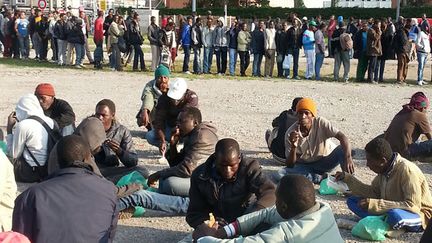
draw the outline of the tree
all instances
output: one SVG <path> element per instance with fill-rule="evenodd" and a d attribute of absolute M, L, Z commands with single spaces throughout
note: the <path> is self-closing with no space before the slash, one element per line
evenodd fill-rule
<path fill-rule="evenodd" d="M 303 0 L 294 0 L 294 8 L 305 8 L 305 5 Z"/>

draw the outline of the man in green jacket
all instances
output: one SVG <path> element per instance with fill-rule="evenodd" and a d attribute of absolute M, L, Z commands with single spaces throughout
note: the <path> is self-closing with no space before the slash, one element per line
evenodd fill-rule
<path fill-rule="evenodd" d="M 241 30 L 238 35 L 237 40 L 237 50 L 239 54 L 240 58 L 240 70 L 241 76 L 246 76 L 246 74 L 245 73 L 250 63 L 249 47 L 251 40 L 251 34 L 248 32 L 246 23 L 242 23 L 241 28 Z"/>
<path fill-rule="evenodd" d="M 266 208 L 259 211 L 242 216 L 232 223 L 223 227 L 216 224 L 211 227 L 204 225 L 197 227 L 193 234 L 194 239 L 200 243 L 227 242 L 332 242 L 336 243 L 340 242 L 344 242 L 341 236 L 331 209 L 328 204 L 316 202 L 315 193 L 313 185 L 306 177 L 299 175 L 287 175 L 281 179 L 280 183 L 276 191 L 276 205 L 270 208 Z M 269 229 L 262 231 L 258 234 L 252 235 L 258 228 L 262 228 L 263 225 L 270 225 Z"/>

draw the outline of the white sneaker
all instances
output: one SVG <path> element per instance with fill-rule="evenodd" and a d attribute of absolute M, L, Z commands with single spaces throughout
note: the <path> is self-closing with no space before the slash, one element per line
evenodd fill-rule
<path fill-rule="evenodd" d="M 423 81 L 419 81 L 418 80 L 417 85 L 422 86 L 423 85 Z"/>
<path fill-rule="evenodd" d="M 183 73 L 190 75 L 188 74 L 191 74 L 191 72 L 189 71 L 187 71 Z"/>
<path fill-rule="evenodd" d="M 74 68 L 81 69 L 83 68 L 78 64 L 74 66 L 76 67 Z"/>

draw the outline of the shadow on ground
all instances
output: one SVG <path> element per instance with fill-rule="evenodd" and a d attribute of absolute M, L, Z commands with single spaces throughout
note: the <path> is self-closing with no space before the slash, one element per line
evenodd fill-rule
<path fill-rule="evenodd" d="M 185 237 L 188 233 L 183 232 L 179 231 L 163 230 L 149 227 L 136 227 L 132 226 L 118 225 L 117 229 L 117 233 L 115 237 L 114 243 L 122 243 L 126 242 L 131 243 L 140 243 L 144 242 L 148 243 L 165 242 L 177 242 Z"/>

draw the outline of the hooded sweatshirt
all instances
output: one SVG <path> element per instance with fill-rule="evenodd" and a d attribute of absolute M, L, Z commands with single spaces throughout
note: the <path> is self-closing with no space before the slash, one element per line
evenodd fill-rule
<path fill-rule="evenodd" d="M 14 205 L 14 201 L 16 197 L 17 187 L 15 180 L 12 163 L 8 159 L 4 153 L 0 150 L 0 232 L 10 231 L 12 226 L 12 216 Z"/>
<path fill-rule="evenodd" d="M 13 134 L 8 134 L 7 140 L 9 155 L 14 159 L 18 159 L 22 155 L 27 163 L 32 167 L 37 166 L 28 151 L 24 149 L 26 145 L 37 160 L 41 166 L 45 165 L 48 157 L 48 134 L 45 128 L 38 121 L 31 119 L 26 119 L 31 116 L 36 116 L 45 121 L 50 128 L 54 128 L 54 121 L 50 118 L 44 115 L 43 109 L 40 105 L 38 100 L 34 94 L 28 94 L 20 98 L 16 107 L 16 115 L 18 122 L 15 127 L 15 130 Z"/>
<path fill-rule="evenodd" d="M 87 141 L 90 147 L 91 151 L 94 151 L 103 144 L 106 139 L 106 135 L 104 127 L 102 123 L 98 118 L 94 117 L 88 117 L 83 120 L 79 125 L 75 131 L 74 134 L 81 136 L 86 141 Z M 60 168 L 58 163 L 57 146 L 56 144 L 52 150 L 49 156 L 48 167 L 48 174 L 51 174 Z M 96 174 L 101 175 L 100 171 L 93 159 L 90 164 L 94 173 Z"/>
<path fill-rule="evenodd" d="M 210 155 L 214 153 L 215 146 L 218 140 L 216 127 L 212 124 L 207 122 L 202 122 L 193 129 L 189 134 L 182 138 L 184 146 L 174 161 L 169 159 L 170 167 L 161 171 L 161 178 L 166 178 L 172 176 L 182 177 L 185 178 L 190 177 L 194 169 L 199 165 L 207 160 Z"/>

